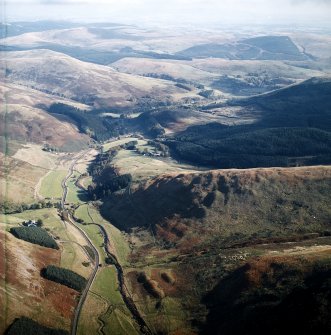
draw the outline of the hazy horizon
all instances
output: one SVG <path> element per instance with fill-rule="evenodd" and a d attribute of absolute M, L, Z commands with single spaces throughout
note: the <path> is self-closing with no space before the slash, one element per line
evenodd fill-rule
<path fill-rule="evenodd" d="M 120 22 L 132 24 L 155 24 L 170 25 L 193 24 L 199 26 L 222 25 L 280 25 L 303 26 L 319 28 L 330 28 L 331 0 L 280 0 L 276 2 L 269 0 L 253 0 L 249 1 L 241 0 L 226 0 L 221 2 L 216 0 L 171 0 L 163 1 L 141 0 L 124 0 L 120 2 L 112 0 L 107 1 L 103 0 L 87 0 L 83 1 L 77 0 L 25 0 L 15 1 L 1 0 L 2 22 L 49 20 L 65 20 L 87 22 Z"/>

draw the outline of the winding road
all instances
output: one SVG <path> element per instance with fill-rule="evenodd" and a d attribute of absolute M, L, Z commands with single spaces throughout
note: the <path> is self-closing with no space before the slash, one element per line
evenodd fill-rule
<path fill-rule="evenodd" d="M 71 215 L 69 213 L 66 215 L 62 215 L 64 221 L 72 226 L 82 235 L 93 252 L 94 256 L 94 267 L 92 272 L 83 291 L 81 293 L 80 298 L 75 310 L 74 317 L 71 328 L 71 335 L 76 335 L 77 331 L 79 318 L 85 301 L 87 297 L 89 291 L 95 279 L 99 266 L 100 260 L 100 256 L 97 250 L 86 233 L 79 227 Z M 68 179 L 72 176 L 75 166 L 78 160 L 82 158 L 88 151 L 86 151 L 74 159 L 69 168 L 68 173 L 61 183 L 63 191 L 61 202 L 61 206 L 62 214 L 66 211 L 65 207 L 65 203 L 68 192 L 68 188 L 67 183 Z"/>
<path fill-rule="evenodd" d="M 78 323 L 80 315 L 88 294 L 98 272 L 100 260 L 100 256 L 98 251 L 84 230 L 80 228 L 78 223 L 74 219 L 71 214 L 66 211 L 65 204 L 68 192 L 67 182 L 74 172 L 74 168 L 77 163 L 89 150 L 74 158 L 74 159 L 70 165 L 66 176 L 62 181 L 61 185 L 63 190 L 63 194 L 61 200 L 61 208 L 63 220 L 68 224 L 72 225 L 84 238 L 94 254 L 94 268 L 88 280 L 85 288 L 81 293 L 80 298 L 75 310 L 74 317 L 71 328 L 71 335 L 76 335 L 78 327 Z M 90 216 L 95 225 L 97 225 L 103 237 L 104 243 L 104 249 L 107 256 L 112 259 L 112 262 L 116 269 L 119 285 L 119 290 L 122 296 L 124 302 L 132 316 L 139 326 L 141 333 L 145 335 L 152 335 L 152 331 L 151 331 L 138 310 L 133 300 L 127 292 L 128 291 L 125 284 L 123 269 L 116 256 L 109 251 L 109 238 L 105 229 L 102 225 L 95 223 L 92 217 Z"/>
<path fill-rule="evenodd" d="M 117 258 L 109 249 L 109 245 L 110 243 L 109 238 L 105 229 L 101 224 L 95 223 L 92 217 L 88 211 L 88 213 L 94 225 L 98 227 L 103 237 L 104 243 L 104 249 L 106 254 L 112 261 L 112 263 L 115 267 L 117 272 L 117 276 L 119 284 L 119 291 L 125 304 L 130 312 L 133 318 L 139 326 L 141 334 L 151 335 L 152 332 L 144 320 L 137 308 L 133 300 L 127 292 L 128 292 L 125 284 L 124 275 L 123 269 Z"/>

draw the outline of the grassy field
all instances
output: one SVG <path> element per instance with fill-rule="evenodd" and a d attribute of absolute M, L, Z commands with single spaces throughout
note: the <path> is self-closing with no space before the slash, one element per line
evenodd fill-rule
<path fill-rule="evenodd" d="M 118 289 L 117 273 L 115 268 L 112 266 L 101 269 L 92 287 L 92 292 L 96 293 L 96 294 L 101 296 L 108 301 L 109 307 L 107 311 L 101 318 L 105 324 L 105 332 L 122 335 L 129 334 L 138 334 L 136 330 L 133 325 L 133 321 L 128 310 L 123 302 L 122 297 Z"/>
<path fill-rule="evenodd" d="M 133 180 L 136 181 L 145 180 L 149 178 L 168 173 L 196 172 L 196 170 L 191 166 L 183 164 L 179 164 L 175 161 L 171 159 L 167 158 L 162 158 L 157 159 L 152 157 L 144 156 L 132 151 L 126 150 L 121 150 L 115 157 L 113 160 L 115 166 L 119 168 L 119 169 L 122 174 L 129 173 L 133 176 Z"/>
<path fill-rule="evenodd" d="M 82 204 L 84 205 L 80 205 L 75 211 L 75 217 L 82 220 L 86 223 L 92 223 L 92 221 L 89 215 L 89 214 L 88 210 L 89 206 L 88 204 Z"/>
<path fill-rule="evenodd" d="M 86 304 L 84 306 L 78 329 L 78 334 L 81 335 L 97 334 L 97 333 L 102 323 L 104 326 L 103 330 L 105 334 L 132 335 L 140 334 L 136 329 L 130 314 L 123 301 L 120 293 L 118 289 L 117 273 L 113 266 L 103 268 L 99 271 L 88 296 Z"/>
<path fill-rule="evenodd" d="M 71 229 L 67 229 L 59 218 L 57 210 L 53 208 L 49 209 L 45 209 L 26 211 L 25 212 L 13 215 L 7 215 L 6 220 L 11 225 L 16 226 L 24 220 L 31 220 L 43 219 L 43 227 L 48 230 L 52 236 L 56 237 L 58 241 L 63 241 L 58 243 L 61 247 L 60 266 L 70 269 L 86 277 L 90 274 L 90 267 L 86 267 L 82 265 L 83 262 L 87 262 L 88 258 L 80 246 L 80 245 L 84 245 L 82 240 L 77 235 L 78 233 Z"/>
<path fill-rule="evenodd" d="M 139 333 L 134 326 L 134 322 L 131 318 L 128 311 L 124 309 L 124 307 L 119 306 L 115 307 L 110 305 L 109 302 L 95 294 L 89 293 L 86 303 L 84 305 L 78 327 L 78 335 L 85 335 L 98 334 L 101 327 L 103 326 L 103 334 L 130 335 L 138 335 Z"/>
<path fill-rule="evenodd" d="M 79 227 L 87 233 L 94 246 L 95 246 L 99 253 L 100 257 L 100 264 L 105 265 L 105 260 L 106 256 L 105 252 L 103 248 L 103 244 L 104 242 L 103 237 L 99 229 L 100 228 L 95 225 L 80 225 Z"/>
<path fill-rule="evenodd" d="M 94 282 L 91 290 L 98 295 L 100 295 L 109 302 L 113 305 L 119 305 L 124 304 L 120 293 L 118 289 L 118 285 L 117 274 L 116 270 L 114 266 L 109 266 L 105 267 L 99 271 L 95 281 Z"/>
<path fill-rule="evenodd" d="M 125 138 L 113 141 L 114 142 L 105 143 L 103 146 L 104 151 L 108 151 L 110 149 L 127 143 L 133 141 L 139 141 L 138 138 L 134 138 L 128 137 L 130 138 Z"/>
<path fill-rule="evenodd" d="M 134 328 L 133 323 L 129 315 L 128 315 L 121 309 L 117 308 L 113 311 L 112 311 L 110 315 L 108 317 L 108 313 L 100 319 L 102 319 L 105 323 L 105 325 L 104 329 L 106 334 L 127 335 L 138 335 L 139 333 L 135 327 Z"/>
<path fill-rule="evenodd" d="M 87 201 L 87 194 L 75 185 L 75 183 L 79 177 L 79 173 L 75 173 L 68 179 L 67 184 L 68 188 L 68 192 L 66 202 L 71 203 L 76 203 L 74 204 L 81 203 Z"/>
<path fill-rule="evenodd" d="M 79 321 L 77 335 L 84 335 L 99 334 L 99 330 L 102 324 L 99 319 L 99 316 L 106 312 L 108 307 L 108 303 L 103 299 L 93 294 L 89 293 L 87 297 L 86 301 L 83 307 Z"/>
<path fill-rule="evenodd" d="M 117 255 L 118 259 L 122 265 L 122 266 L 127 264 L 127 261 L 130 251 L 129 245 L 125 237 L 121 231 L 115 227 L 110 223 L 103 218 L 97 210 L 93 207 L 89 207 L 88 211 L 92 218 L 94 222 L 101 224 L 105 229 L 109 238 L 111 251 Z"/>
<path fill-rule="evenodd" d="M 63 190 L 62 191 L 61 183 L 62 181 L 65 177 L 67 173 L 68 172 L 64 171 L 60 170 L 61 171 L 52 171 L 43 178 L 40 189 L 40 193 L 43 197 L 48 198 L 61 198 Z"/>
<path fill-rule="evenodd" d="M 85 223 L 97 223 L 103 226 L 106 231 L 110 241 L 110 247 L 111 251 L 115 254 L 122 265 L 127 265 L 127 261 L 130 251 L 129 245 L 123 233 L 103 218 L 97 210 L 92 205 L 84 204 L 79 207 L 75 212 L 75 216 L 80 219 L 84 220 Z M 93 228 L 89 228 L 91 229 L 91 234 L 96 235 L 92 233 Z M 82 226 L 82 228 L 90 227 L 88 226 Z M 91 235 L 91 238 L 95 238 L 95 237 Z M 97 226 L 89 226 L 91 227 L 95 227 Z"/>

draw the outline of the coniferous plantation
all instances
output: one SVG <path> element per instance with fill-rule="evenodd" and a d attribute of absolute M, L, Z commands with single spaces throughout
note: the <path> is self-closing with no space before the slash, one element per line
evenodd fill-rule
<path fill-rule="evenodd" d="M 36 227 L 14 227 L 10 229 L 10 231 L 14 236 L 25 241 L 45 247 L 55 249 L 60 249 L 55 241 L 48 233 L 44 228 Z"/>
<path fill-rule="evenodd" d="M 6 333 L 6 335 L 33 335 L 37 334 L 46 335 L 67 335 L 70 334 L 66 331 L 59 329 L 54 329 L 41 325 L 34 321 L 30 319 L 25 317 L 21 317 L 21 318 L 15 320 Z"/>
<path fill-rule="evenodd" d="M 178 158 L 199 164 L 221 168 L 247 168 L 279 166 L 284 167 L 307 165 L 322 165 L 331 163 L 331 126 L 330 122 L 331 116 L 331 107 L 330 103 L 331 85 L 330 80 L 314 79 L 291 87 L 256 97 L 229 102 L 228 106 L 239 106 L 244 110 L 249 108 L 250 113 L 256 116 L 256 121 L 248 125 L 224 125 L 217 123 L 190 127 L 167 141 L 168 145 L 173 149 Z M 216 108 L 212 103 L 206 110 Z"/>
<path fill-rule="evenodd" d="M 3 0 L 0 4 L 0 152 L 0 335 L 280 335 L 331 335 L 331 57 L 331 5 L 329 1 L 255 0 L 216 1 L 153 0 L 15 1 Z"/>
<path fill-rule="evenodd" d="M 78 291 L 82 291 L 84 288 L 86 284 L 86 282 L 85 278 L 74 272 L 70 270 L 58 267 L 53 265 L 50 265 L 43 269 L 42 268 L 41 274 L 43 277 L 47 279 L 69 287 Z"/>

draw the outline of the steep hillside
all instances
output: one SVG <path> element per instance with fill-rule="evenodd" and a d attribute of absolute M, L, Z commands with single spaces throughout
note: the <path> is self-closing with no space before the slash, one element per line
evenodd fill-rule
<path fill-rule="evenodd" d="M 146 227 L 151 229 L 161 238 L 167 235 L 178 241 L 192 234 L 202 240 L 213 238 L 225 239 L 236 235 L 254 239 L 262 236 L 285 235 L 307 232 L 321 232 L 329 228 L 331 212 L 328 205 L 330 198 L 328 190 L 331 185 L 331 169 L 327 167 L 317 167 L 315 168 L 269 169 L 215 171 L 196 174 L 166 175 L 154 179 L 141 186 L 132 186 L 130 194 L 115 194 L 106 200 L 102 208 L 102 213 L 121 229 L 129 230 L 134 227 Z M 195 228 L 187 230 L 191 223 Z M 199 234 L 202 229 L 204 234 Z"/>
<path fill-rule="evenodd" d="M 268 255 L 248 262 L 220 280 L 214 289 L 204 297 L 203 301 L 208 306 L 209 310 L 207 321 L 202 330 L 201 334 L 220 334 L 224 335 L 239 334 L 255 334 L 260 335 L 268 333 L 273 335 L 280 334 L 298 333 L 310 335 L 319 334 L 328 334 L 331 329 L 331 308 L 330 304 L 331 292 L 330 278 L 331 270 L 331 263 L 327 253 L 311 255 L 292 256 L 288 254 L 274 256 Z"/>
<path fill-rule="evenodd" d="M 301 127 L 311 127 L 331 131 L 331 120 L 330 116 L 331 104 L 330 96 L 331 92 L 331 77 L 324 78 L 313 78 L 299 84 L 295 85 L 276 91 L 255 97 L 240 101 L 239 104 L 245 107 L 252 106 L 257 110 L 262 110 L 260 124 L 266 127 L 280 126 Z"/>
<path fill-rule="evenodd" d="M 330 133 L 331 129 L 331 104 L 330 100 L 331 88 L 331 82 L 329 78 L 314 78 L 299 84 L 266 94 L 246 99 L 238 100 L 221 105 L 212 104 L 204 108 L 208 110 L 217 110 L 217 114 L 223 115 L 229 106 L 236 107 L 241 110 L 241 117 L 248 114 L 252 119 L 251 124 L 226 126 L 218 124 L 190 127 L 185 131 L 178 134 L 167 142 L 172 148 L 178 157 L 199 165 L 207 165 L 223 168 L 241 168 L 329 164 L 331 151 Z"/>
<path fill-rule="evenodd" d="M 51 263 L 56 264 L 60 263 L 61 255 L 59 251 L 32 245 L 17 239 L 7 232 L 5 232 L 5 228 L 9 224 L 3 225 L 5 218 L 1 217 L 0 222 L 1 231 L 0 234 L 0 279 L 1 283 L 0 298 L 1 313 L 0 318 L 0 333 L 4 335 L 6 330 L 15 319 L 23 316 L 30 317 L 46 326 L 60 328 L 69 330 L 74 308 L 76 303 L 77 294 L 74 290 L 64 287 L 60 287 L 55 283 L 43 279 L 40 275 L 41 269 L 47 264 Z"/>
<path fill-rule="evenodd" d="M 190 92 L 178 87 L 173 83 L 152 78 L 144 78 L 127 74 L 122 74 L 109 67 L 83 62 L 60 53 L 47 50 L 36 50 L 32 51 L 27 51 L 4 53 L 3 56 L 6 60 L 6 67 L 2 64 L 0 69 L 6 73 L 7 80 L 13 82 L 49 93 L 99 107 L 119 107 L 132 106 L 137 104 L 137 99 L 145 98 L 152 102 L 158 101 L 179 101 L 197 96 L 194 92 Z"/>
<path fill-rule="evenodd" d="M 113 224 L 129 233 L 131 246 L 130 260 L 132 265 L 126 272 L 129 287 L 140 302 L 138 306 L 148 315 L 153 311 L 159 315 L 167 315 L 169 310 L 159 309 L 158 304 L 166 308 L 168 299 L 177 299 L 176 311 L 185 311 L 186 318 L 191 324 L 182 325 L 183 329 L 199 334 L 242 334 L 244 329 L 249 334 L 265 334 L 266 329 L 275 329 L 286 333 L 286 329 L 301 330 L 310 325 L 306 333 L 310 335 L 319 330 L 325 331 L 330 328 L 329 319 L 329 303 L 330 287 L 327 279 L 330 274 L 330 204 L 331 169 L 327 167 L 307 168 L 234 170 L 216 170 L 207 172 L 163 175 L 142 184 L 133 184 L 128 191 L 114 194 L 105 199 L 100 212 Z M 160 329 L 167 329 L 161 318 L 157 323 Z M 296 324 L 303 316 L 305 320 L 301 325 Z M 259 318 L 263 314 L 263 323 Z"/>
<path fill-rule="evenodd" d="M 52 103 L 61 101 L 76 107 L 85 108 L 87 106 L 43 93 L 36 90 L 13 84 L 0 84 L 0 103 L 6 108 L 2 108 L 0 114 L 0 142 L 1 144 L 0 151 L 12 150 L 6 146 L 14 147 L 13 141 L 20 143 L 26 143 L 30 142 L 40 144 L 47 143 L 52 146 L 65 151 L 77 150 L 87 146 L 89 139 L 86 135 L 80 134 L 75 126 L 63 120 L 59 120 L 45 112 L 45 107 L 51 105 Z"/>

